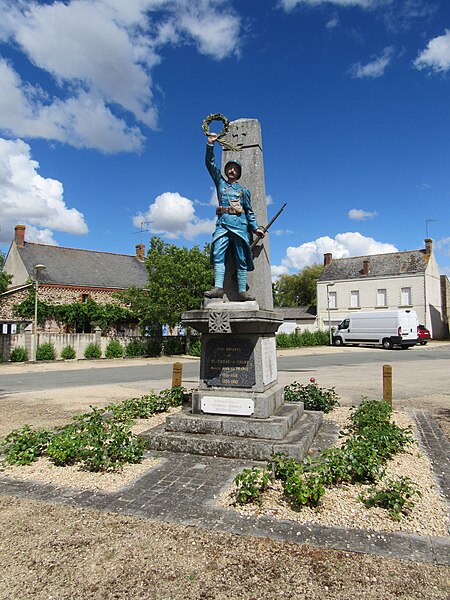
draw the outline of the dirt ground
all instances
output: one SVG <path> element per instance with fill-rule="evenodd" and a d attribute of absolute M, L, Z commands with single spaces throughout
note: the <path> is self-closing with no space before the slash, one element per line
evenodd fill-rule
<path fill-rule="evenodd" d="M 0 495 L 0 600 L 101 599 L 239 599 L 250 600 L 287 598 L 292 600 L 405 599 L 447 600 L 450 595 L 450 568 L 288 543 L 207 531 L 198 528 L 158 523 L 136 518 L 9 497 Z M 48 427 L 67 423 L 74 414 L 86 411 L 90 405 L 101 406 L 145 393 L 141 386 L 100 386 L 0 397 L 0 437 L 25 423 Z M 450 415 L 448 387 L 439 392 L 417 394 L 411 401 L 401 400 L 406 408 L 430 408 L 449 437 Z M 363 382 L 354 381 L 355 391 L 362 391 Z M 319 385 L 329 386 L 324 373 Z M 352 400 L 352 390 L 344 393 L 348 402 Z M 165 381 L 158 388 L 167 387 Z"/>
<path fill-rule="evenodd" d="M 207 531 L 196 528 L 157 523 L 118 515 L 43 504 L 39 502 L 0 497 L 0 570 L 1 574 L 0 595 L 1 600 L 145 599 L 184 600 L 216 599 L 271 600 L 284 598 L 294 600 L 414 599 L 433 600 L 449 599 L 450 573 L 448 568 L 345 552 Z"/>

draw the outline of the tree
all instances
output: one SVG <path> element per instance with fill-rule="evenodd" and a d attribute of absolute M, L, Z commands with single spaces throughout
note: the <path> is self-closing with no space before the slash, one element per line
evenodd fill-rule
<path fill-rule="evenodd" d="M 131 288 L 121 294 L 122 299 L 129 303 L 132 311 L 138 316 L 140 324 L 143 328 L 148 327 L 159 330 L 163 324 L 174 326 L 180 323 L 182 313 L 200 306 L 204 291 L 213 286 L 213 272 L 210 262 L 209 244 L 202 251 L 197 245 L 190 249 L 166 243 L 158 237 L 151 237 L 146 262 L 149 278 L 148 286 L 143 290 L 136 288 Z"/>
<path fill-rule="evenodd" d="M 316 286 L 317 280 L 323 272 L 323 265 L 319 264 L 314 264 L 303 269 L 298 273 L 293 275 L 283 275 L 278 279 L 274 285 L 274 300 L 275 306 L 280 307 L 315 306 L 317 302 L 316 295 Z"/>
<path fill-rule="evenodd" d="M 3 269 L 6 258 L 4 253 L 0 250 L 0 293 L 2 293 L 6 291 L 12 279 L 12 277 L 6 273 Z"/>

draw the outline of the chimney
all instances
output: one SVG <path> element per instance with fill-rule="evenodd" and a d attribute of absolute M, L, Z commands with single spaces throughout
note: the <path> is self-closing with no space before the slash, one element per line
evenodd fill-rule
<path fill-rule="evenodd" d="M 325 253 L 324 256 L 324 266 L 327 266 L 331 264 L 332 260 L 332 253 Z"/>
<path fill-rule="evenodd" d="M 136 258 L 141 261 L 144 261 L 145 259 L 145 245 L 143 244 L 137 244 L 136 247 Z"/>
<path fill-rule="evenodd" d="M 14 240 L 16 244 L 16 246 L 20 247 L 24 247 L 25 243 L 25 234 L 26 226 L 22 225 L 16 225 L 14 229 L 15 229 L 15 236 Z"/>
<path fill-rule="evenodd" d="M 425 244 L 425 255 L 430 255 L 432 254 L 433 240 L 429 238 L 428 238 L 424 240 Z"/>
<path fill-rule="evenodd" d="M 368 259 L 364 259 L 363 262 L 363 276 L 367 277 L 369 275 L 370 269 L 370 260 Z"/>

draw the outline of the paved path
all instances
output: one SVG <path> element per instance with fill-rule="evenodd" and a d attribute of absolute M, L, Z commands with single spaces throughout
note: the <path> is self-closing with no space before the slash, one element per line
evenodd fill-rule
<path fill-rule="evenodd" d="M 282 540 L 355 552 L 370 553 L 386 557 L 445 565 L 450 565 L 450 538 L 424 536 L 402 533 L 376 533 L 361 529 L 351 529 L 300 524 L 266 517 L 249 517 L 218 507 L 214 498 L 229 486 L 237 473 L 249 464 L 243 461 L 167 453 L 160 453 L 161 461 L 136 481 L 114 493 L 83 491 L 34 482 L 26 482 L 4 478 L 0 480 L 0 494 L 100 510 L 105 510 L 160 521 L 194 526 L 223 532 Z M 450 472 L 448 461 L 450 446 L 436 422 L 424 411 L 419 411 L 416 416 L 421 442 L 431 457 L 437 479 L 448 500 L 450 500 Z M 315 452 L 327 445 L 336 432 L 323 428 L 315 440 Z"/>

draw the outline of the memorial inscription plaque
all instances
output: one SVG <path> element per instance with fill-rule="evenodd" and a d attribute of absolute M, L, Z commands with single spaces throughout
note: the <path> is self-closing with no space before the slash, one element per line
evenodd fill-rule
<path fill-rule="evenodd" d="M 202 378 L 208 386 L 221 387 L 227 387 L 250 388 L 256 384 L 255 373 L 254 344 L 248 340 L 228 335 L 226 339 L 222 338 L 218 340 L 207 340 L 205 346 L 203 372 Z"/>
<path fill-rule="evenodd" d="M 204 396 L 201 401 L 201 408 L 203 412 L 211 414 L 235 415 L 246 416 L 251 416 L 254 412 L 254 400 L 244 398 L 226 397 Z"/>

